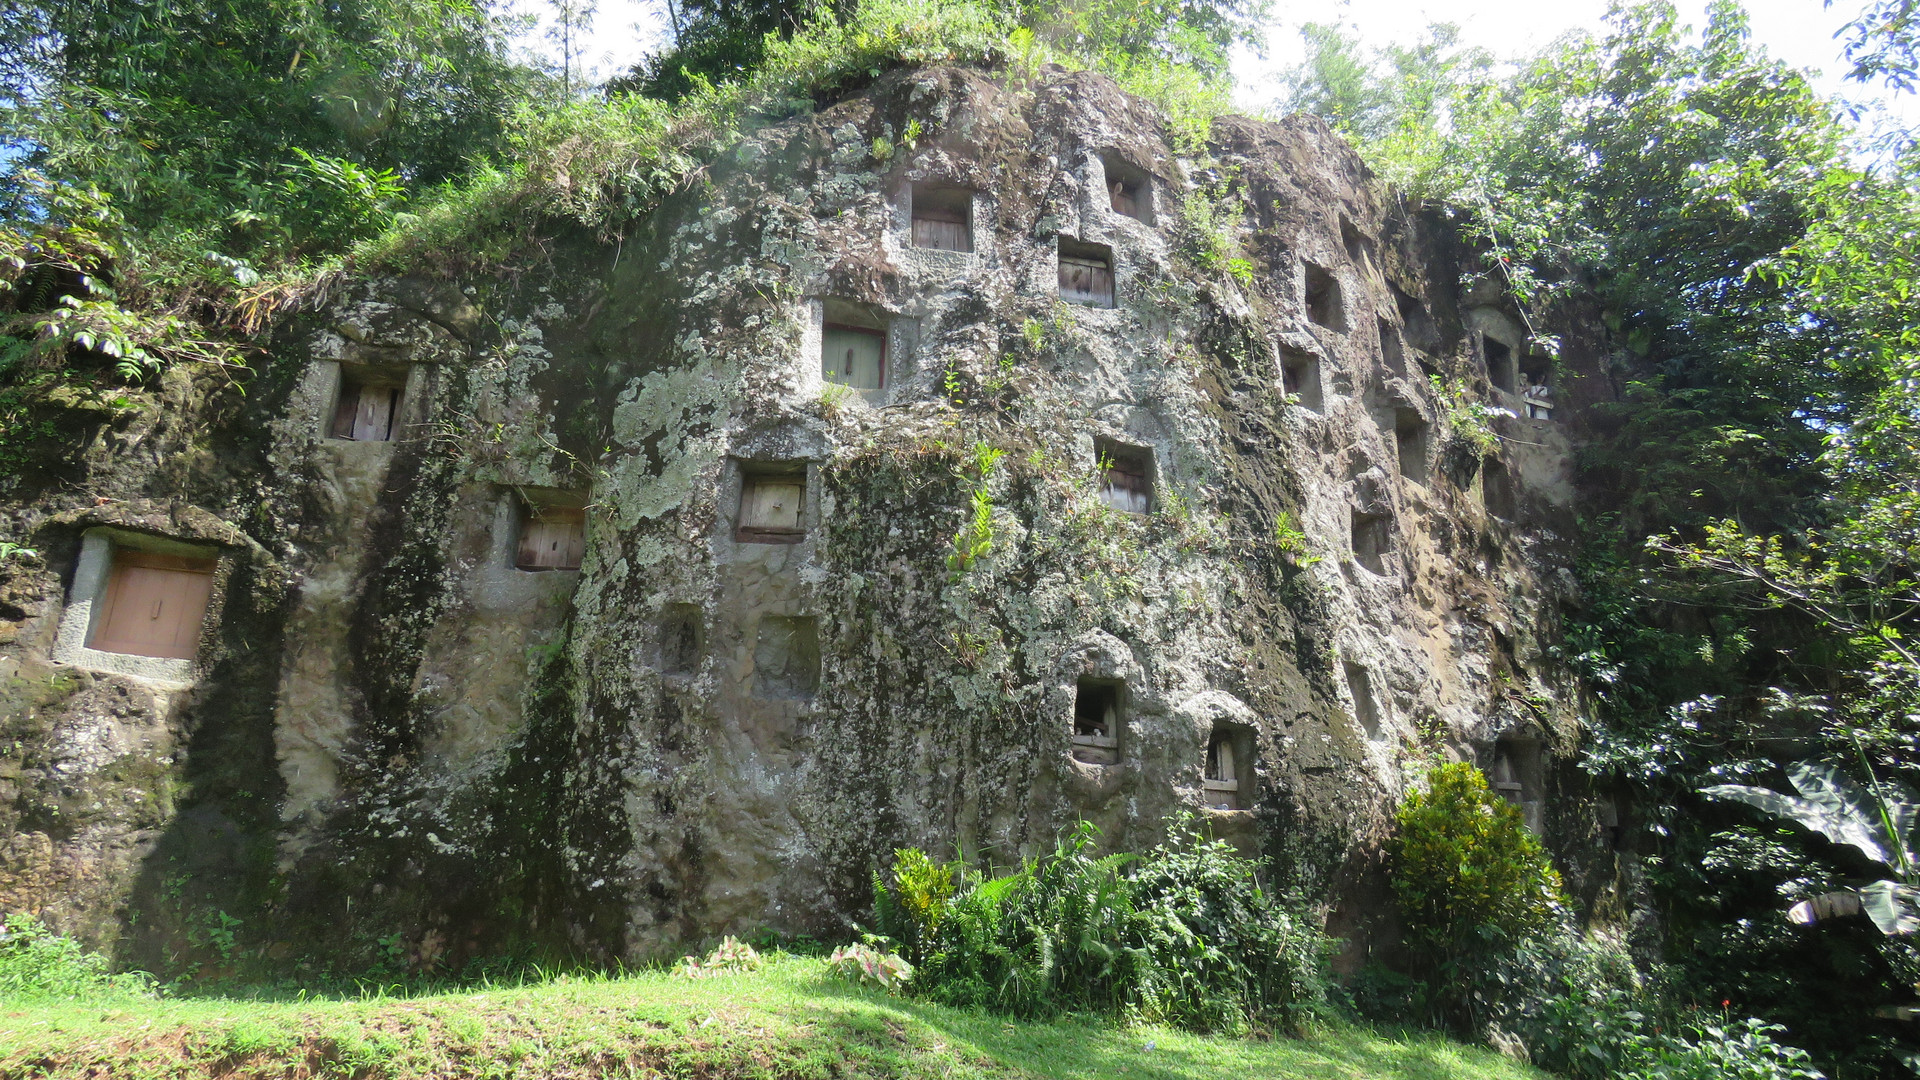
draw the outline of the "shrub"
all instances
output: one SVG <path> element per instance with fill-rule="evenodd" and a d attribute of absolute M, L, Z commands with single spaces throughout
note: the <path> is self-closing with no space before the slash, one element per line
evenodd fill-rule
<path fill-rule="evenodd" d="M 1390 846 L 1392 889 L 1402 915 L 1409 952 L 1430 974 L 1445 975 L 1462 959 L 1485 955 L 1485 948 L 1543 935 L 1554 926 L 1561 899 L 1561 882 L 1536 838 L 1525 828 L 1520 810 L 1493 795 L 1481 771 L 1467 762 L 1441 765 L 1429 773 L 1427 789 L 1410 791 L 1396 814 L 1397 832 Z"/>
<path fill-rule="evenodd" d="M 106 957 L 88 951 L 74 939 L 56 934 L 30 915 L 18 914 L 8 916 L 0 930 L 0 1000 L 82 999 L 127 996 L 150 996 L 155 992 L 152 977 L 141 972 L 111 973 Z"/>
<path fill-rule="evenodd" d="M 923 936 L 915 990 L 940 1002 L 1031 1018 L 1078 1010 L 1155 1019 L 1198 1030 L 1232 1029 L 1253 1022 L 1298 1027 L 1324 1003 L 1324 941 L 1313 918 L 1267 894 L 1256 881 L 1257 863 L 1237 856 L 1229 844 L 1200 838 L 1187 817 L 1176 822 L 1168 841 L 1143 855 L 1095 855 L 1095 827 L 1085 822 L 1051 854 L 1029 861 L 1016 873 L 999 877 L 969 876 L 931 919 L 912 928 Z M 919 852 L 901 852 L 893 876 L 895 882 L 923 880 L 935 864 Z M 910 907 L 906 897 L 883 883 L 878 898 L 883 929 Z"/>
<path fill-rule="evenodd" d="M 1805 1051 L 1775 1041 L 1774 1036 L 1785 1030 L 1751 1018 L 1725 1024 L 1689 1024 L 1684 1035 L 1667 1035 L 1647 1044 L 1631 1067 L 1620 1074 L 1623 1080 L 1821 1080 L 1823 1074 L 1813 1068 Z"/>

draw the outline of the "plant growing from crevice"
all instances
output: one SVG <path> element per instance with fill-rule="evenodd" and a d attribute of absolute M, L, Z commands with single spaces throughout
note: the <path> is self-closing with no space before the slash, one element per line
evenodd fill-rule
<path fill-rule="evenodd" d="M 969 497 L 970 513 L 969 520 L 954 536 L 947 562 L 949 570 L 957 577 L 973 567 L 977 560 L 991 552 L 994 540 L 992 517 L 993 505 L 990 487 L 993 475 L 1005 452 L 982 441 L 973 445 L 971 467 L 975 481 Z"/>

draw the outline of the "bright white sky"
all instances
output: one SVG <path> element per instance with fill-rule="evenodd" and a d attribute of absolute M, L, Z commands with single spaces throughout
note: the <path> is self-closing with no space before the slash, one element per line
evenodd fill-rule
<path fill-rule="evenodd" d="M 1348 0 L 1335 4 L 1303 4 L 1276 0 L 1278 17 L 1270 32 L 1266 59 L 1243 55 L 1235 64 L 1240 104 L 1251 110 L 1270 104 L 1281 91 L 1275 76 L 1301 59 L 1303 48 L 1298 28 L 1305 21 L 1341 21 L 1358 30 L 1364 44 L 1412 43 L 1431 22 L 1451 22 L 1461 27 L 1463 40 L 1508 59 L 1531 51 L 1572 30 L 1600 31 L 1608 0 Z M 1840 0 L 1830 9 L 1817 0 L 1746 0 L 1754 39 L 1772 55 L 1792 65 L 1820 73 L 1815 83 L 1823 92 L 1863 102 L 1881 100 L 1880 90 L 1841 82 L 1845 67 L 1834 34 L 1857 13 L 1865 0 Z M 631 66 L 661 38 L 664 28 L 664 0 L 599 0 L 590 42 L 584 52 L 590 78 L 605 79 Z M 1909 93 L 1886 103 L 1909 124 L 1920 122 L 1920 99 Z M 1704 0 L 1678 0 L 1682 16 L 1698 27 L 1705 26 Z M 551 19 L 548 0 L 512 0 L 519 10 Z M 558 50 L 534 30 L 525 43 L 553 56 Z"/>

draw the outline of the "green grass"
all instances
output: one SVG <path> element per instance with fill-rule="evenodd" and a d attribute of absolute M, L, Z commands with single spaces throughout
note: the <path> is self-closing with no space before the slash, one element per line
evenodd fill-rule
<path fill-rule="evenodd" d="M 893 998 L 831 978 L 817 959 L 777 955 L 760 972 L 689 981 L 657 973 L 612 977 L 563 977 L 505 988 L 403 997 L 313 998 L 297 1001 L 122 997 L 62 1002 L 0 1002 L 0 1078 L 349 1078 L 561 1078 L 666 1076 L 711 1078 L 918 1077 L 1207 1078 L 1298 1077 L 1316 1080 L 1536 1080 L 1542 1075 L 1492 1054 L 1432 1037 L 1395 1037 L 1357 1028 L 1325 1027 L 1308 1039 L 1201 1037 L 1159 1027 L 1118 1027 L 1094 1021 L 1027 1024 Z"/>

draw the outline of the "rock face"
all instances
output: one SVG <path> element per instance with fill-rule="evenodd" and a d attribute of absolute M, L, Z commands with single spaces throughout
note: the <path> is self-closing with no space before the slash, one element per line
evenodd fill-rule
<path fill-rule="evenodd" d="M 1172 146 L 1162 117 L 1100 76 L 1049 69 L 1033 82 L 936 67 L 891 73 L 858 95 L 758 129 L 624 237 L 587 237 L 559 227 L 508 271 L 351 280 L 280 332 L 243 397 L 223 377 L 175 371 L 147 409 L 70 415 L 59 464 L 14 479 L 6 519 L 39 553 L 2 562 L 6 725 L 0 784 L 0 908 L 37 911 L 153 967 L 268 961 L 435 966 L 511 951 L 647 958 L 728 931 L 838 933 L 867 914 L 871 873 L 904 844 L 1004 865 L 1045 848 L 1082 817 L 1114 848 L 1148 846 L 1183 809 L 1327 901 L 1336 931 L 1365 942 L 1383 913 L 1368 869 L 1393 801 L 1436 753 L 1477 757 L 1561 849 L 1591 845 L 1592 819 L 1553 766 L 1580 719 L 1574 684 L 1543 659 L 1569 592 L 1567 451 L 1586 405 L 1611 394 L 1595 339 L 1564 326 L 1558 360 L 1537 355 L 1496 286 L 1461 279 L 1465 248 L 1443 215 L 1393 203 L 1340 139 L 1317 121 L 1218 120 L 1205 146 Z M 130 659 L 89 645 L 134 603 L 124 567 L 156 557 L 153 590 L 210 572 L 210 601 L 191 657 Z"/>

